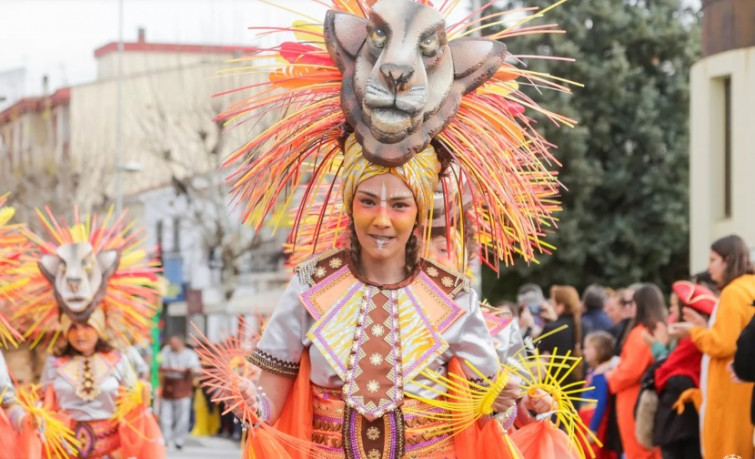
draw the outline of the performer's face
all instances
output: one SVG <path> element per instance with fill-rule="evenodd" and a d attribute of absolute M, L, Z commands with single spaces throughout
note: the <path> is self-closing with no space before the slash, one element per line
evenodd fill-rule
<path fill-rule="evenodd" d="M 454 257 L 448 249 L 447 237 L 443 236 L 436 236 L 431 238 L 429 246 L 432 257 L 437 261 L 445 266 L 451 267 L 455 267 Z"/>
<path fill-rule="evenodd" d="M 406 244 L 416 224 L 418 209 L 412 192 L 401 179 L 391 174 L 382 174 L 366 180 L 358 185 L 353 202 L 352 214 L 357 237 L 362 249 L 362 262 L 379 261 L 405 256 Z"/>
<path fill-rule="evenodd" d="M 98 340 L 98 335 L 95 329 L 89 325 L 74 323 L 69 330 L 67 337 L 69 342 L 77 351 L 83 355 L 88 356 L 93 354 Z"/>

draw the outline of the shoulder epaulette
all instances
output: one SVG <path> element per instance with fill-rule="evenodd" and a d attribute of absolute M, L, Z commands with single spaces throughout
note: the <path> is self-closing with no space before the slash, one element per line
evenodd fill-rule
<path fill-rule="evenodd" d="M 311 287 L 315 285 L 342 267 L 347 263 L 348 252 L 342 249 L 333 249 L 315 255 L 298 265 L 295 269 L 301 283 Z"/>
<path fill-rule="evenodd" d="M 470 282 L 467 276 L 449 268 L 441 265 L 433 260 L 423 258 L 421 267 L 422 271 L 433 281 L 435 285 L 451 298 L 454 298 L 463 292 L 468 292 L 470 289 Z"/>

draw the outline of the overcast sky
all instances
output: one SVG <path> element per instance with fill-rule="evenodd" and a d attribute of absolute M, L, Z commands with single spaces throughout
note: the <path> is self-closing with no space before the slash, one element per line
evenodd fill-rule
<path fill-rule="evenodd" d="M 25 96 L 41 94 L 41 75 L 48 75 L 51 89 L 87 82 L 95 79 L 96 69 L 93 50 L 109 42 L 118 40 L 118 0 L 0 0 L 0 90 L 3 90 L 3 72 L 19 68 L 26 68 L 24 87 L 20 89 Z M 249 26 L 277 25 L 290 25 L 293 15 L 257 0 L 124 0 L 124 41 L 136 41 L 138 27 L 146 28 L 147 41 L 166 43 L 229 44 L 250 45 L 254 39 L 254 32 L 248 30 Z M 312 0 L 271 0 L 277 4 L 293 8 L 318 18 L 323 16 L 324 8 L 319 8 Z M 463 6 L 454 16 L 458 19 L 464 15 Z M 687 0 L 696 4 L 700 0 Z"/>
<path fill-rule="evenodd" d="M 51 89 L 90 81 L 95 78 L 96 69 L 93 50 L 109 42 L 118 40 L 118 0 L 0 0 L 0 72 L 24 66 L 27 76 L 26 93 L 30 95 L 41 91 L 41 77 L 46 73 L 50 79 Z M 124 0 L 124 41 L 136 41 L 138 27 L 145 27 L 147 40 L 153 42 L 174 43 L 229 44 L 250 44 L 255 34 L 248 30 L 248 26 L 259 26 L 276 21 L 290 24 L 291 15 L 256 0 Z M 292 0 L 276 0 L 277 3 L 295 7 L 305 2 L 309 14 L 312 10 L 311 2 Z"/>

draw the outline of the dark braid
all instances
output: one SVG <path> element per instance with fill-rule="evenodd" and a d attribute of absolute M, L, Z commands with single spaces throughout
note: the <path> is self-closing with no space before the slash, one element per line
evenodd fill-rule
<path fill-rule="evenodd" d="M 350 224 L 350 254 L 353 266 L 357 269 L 361 269 L 360 262 L 361 250 L 361 246 L 358 239 L 353 221 Z"/>
<path fill-rule="evenodd" d="M 405 265 L 407 272 L 411 273 L 414 269 L 419 263 L 419 259 L 420 245 L 417 236 L 413 231 L 406 244 L 406 252 L 405 259 L 406 265 Z"/>

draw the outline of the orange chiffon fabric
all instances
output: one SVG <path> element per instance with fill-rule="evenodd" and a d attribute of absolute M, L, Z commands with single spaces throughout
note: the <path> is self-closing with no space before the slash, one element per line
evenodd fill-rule
<path fill-rule="evenodd" d="M 279 419 L 274 425 L 274 429 L 259 428 L 251 432 L 244 450 L 244 458 L 263 458 L 306 459 L 310 455 L 301 446 L 311 441 L 312 433 L 314 401 L 309 379 L 310 371 L 309 355 L 305 352 L 302 356 L 299 373 Z M 481 430 L 476 423 L 454 436 L 454 448 L 456 457 L 463 458 L 478 456 L 506 459 L 517 459 L 522 457 L 513 442 L 508 441 L 499 424 L 495 422 L 488 422 Z M 453 358 L 448 365 L 449 373 L 463 375 L 460 364 Z M 292 446 L 295 442 L 299 447 Z"/>
<path fill-rule="evenodd" d="M 166 457 L 166 452 L 161 430 L 155 418 L 145 405 L 134 410 L 126 417 L 126 421 L 119 424 L 119 433 L 121 446 L 120 451 L 122 457 L 150 458 L 161 459 Z"/>
<path fill-rule="evenodd" d="M 0 409 L 0 459 L 12 459 L 18 456 L 17 447 L 18 449 L 19 434 L 12 426 L 6 414 L 4 409 Z"/>
<path fill-rule="evenodd" d="M 546 420 L 541 422 L 533 422 L 517 430 L 511 434 L 511 437 L 520 449 L 523 456 L 528 459 L 576 458 L 580 457 L 579 451 L 570 441 L 564 432 L 560 430 L 550 421 Z"/>

